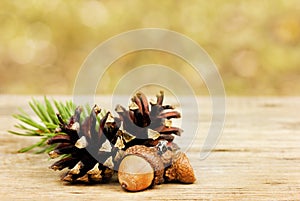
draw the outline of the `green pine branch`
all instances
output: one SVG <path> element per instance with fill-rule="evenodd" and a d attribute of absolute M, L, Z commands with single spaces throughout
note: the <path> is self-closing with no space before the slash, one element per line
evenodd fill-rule
<path fill-rule="evenodd" d="M 34 112 L 38 119 L 34 118 L 25 112 L 21 108 L 19 114 L 15 114 L 12 116 L 20 122 L 14 125 L 18 131 L 9 130 L 8 132 L 15 135 L 31 137 L 33 136 L 40 137 L 40 141 L 32 145 L 23 148 L 18 151 L 22 153 L 30 151 L 37 148 L 38 150 L 34 153 L 47 153 L 53 150 L 55 146 L 47 144 L 47 140 L 55 135 L 60 134 L 55 132 L 55 129 L 59 127 L 59 122 L 56 113 L 59 113 L 64 121 L 68 122 L 70 118 L 74 113 L 76 106 L 72 101 L 66 101 L 65 103 L 58 101 L 54 100 L 50 101 L 44 96 L 44 102 L 33 99 L 29 104 L 29 105 Z M 92 109 L 88 106 L 84 106 L 82 114 L 81 121 L 87 117 L 90 113 Z M 106 112 L 102 110 L 102 111 L 98 116 L 98 120 L 104 116 Z"/>

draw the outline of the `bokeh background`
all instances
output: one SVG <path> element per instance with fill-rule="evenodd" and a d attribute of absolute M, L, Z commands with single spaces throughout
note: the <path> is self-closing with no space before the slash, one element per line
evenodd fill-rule
<path fill-rule="evenodd" d="M 182 33 L 199 43 L 208 53 L 217 65 L 224 82 L 227 95 L 257 96 L 300 95 L 300 0 L 214 0 L 210 1 L 202 0 L 191 0 L 187 1 L 175 0 L 126 0 L 120 1 L 74 0 L 70 1 L 54 0 L 0 0 L 0 94 L 72 94 L 76 76 L 84 60 L 95 47 L 107 39 L 117 34 L 134 29 L 152 27 L 168 29 Z M 143 64 L 156 63 L 167 65 L 172 67 L 187 77 L 194 87 L 206 88 L 204 84 L 188 70 L 189 66 L 182 60 L 166 53 L 151 51 L 144 51 L 130 54 L 125 56 L 114 63 L 101 82 L 98 87 L 98 93 L 104 94 L 111 93 L 120 76 L 132 68 Z"/>

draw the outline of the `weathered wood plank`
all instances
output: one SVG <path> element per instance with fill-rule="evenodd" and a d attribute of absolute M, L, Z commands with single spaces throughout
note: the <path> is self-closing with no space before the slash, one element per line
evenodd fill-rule
<path fill-rule="evenodd" d="M 188 155 L 195 170 L 198 181 L 193 185 L 172 184 L 165 184 L 157 186 L 153 189 L 135 193 L 124 192 L 116 181 L 107 184 L 84 186 L 86 185 L 63 185 L 59 179 L 60 172 L 55 172 L 47 168 L 52 162 L 48 160 L 46 155 L 36 155 L 31 153 L 17 154 L 16 150 L 32 143 L 36 139 L 14 136 L 6 133 L 16 121 L 10 115 L 16 112 L 18 107 L 27 108 L 27 102 L 31 97 L 13 96 L 2 96 L 0 98 L 0 192 L 1 200 L 127 200 L 131 199 L 148 200 L 237 200 L 300 200 L 300 115 L 298 111 L 300 107 L 300 97 L 272 98 L 241 98 L 231 97 L 227 98 L 227 107 L 226 122 L 223 133 L 216 147 L 206 160 L 199 159 L 202 144 L 209 126 L 211 114 L 210 105 L 210 99 L 206 97 L 199 97 L 199 103 L 201 108 L 199 133 L 188 151 Z M 103 103 L 104 107 L 109 107 L 109 98 L 100 98 L 96 101 Z M 193 121 L 193 116 L 183 117 Z M 185 103 L 184 107 L 189 107 Z"/>

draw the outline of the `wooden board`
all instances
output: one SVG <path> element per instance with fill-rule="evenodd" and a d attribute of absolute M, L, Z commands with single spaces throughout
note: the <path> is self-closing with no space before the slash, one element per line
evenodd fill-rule
<path fill-rule="evenodd" d="M 241 98 L 233 97 L 228 97 L 226 105 L 226 121 L 223 133 L 214 150 L 205 160 L 200 160 L 200 152 L 210 124 L 211 112 L 211 103 L 208 97 L 199 97 L 200 115 L 200 122 L 197 136 L 187 152 L 195 171 L 197 178 L 197 182 L 191 185 L 175 184 L 165 184 L 157 186 L 153 189 L 135 193 L 124 192 L 115 180 L 108 184 L 90 185 L 65 185 L 59 179 L 60 173 L 47 169 L 53 161 L 49 161 L 46 154 L 37 155 L 32 153 L 17 154 L 17 150 L 36 141 L 36 139 L 16 136 L 7 133 L 7 129 L 12 129 L 16 121 L 10 115 L 17 112 L 17 108 L 21 107 L 29 111 L 27 104 L 30 97 L 6 95 L 0 95 L 0 200 L 90 200 L 146 200 L 300 200 L 300 97 L 270 98 L 245 97 Z M 98 102 L 108 107 L 110 98 L 99 97 Z M 191 114 L 183 117 L 192 121 L 196 118 Z M 189 107 L 186 103 L 181 107 Z M 183 133 L 182 139 L 188 134 Z M 69 97 L 55 97 L 65 99 Z"/>

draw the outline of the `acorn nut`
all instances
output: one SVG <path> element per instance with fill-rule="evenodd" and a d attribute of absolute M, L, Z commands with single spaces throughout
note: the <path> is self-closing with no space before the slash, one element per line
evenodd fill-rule
<path fill-rule="evenodd" d="M 170 167 L 166 168 L 165 175 L 166 180 L 170 182 L 172 181 L 176 181 L 189 184 L 190 183 L 194 183 L 196 180 L 192 166 L 190 164 L 189 160 L 184 152 L 179 152 L 175 157 L 173 160 L 172 164 Z"/>
<path fill-rule="evenodd" d="M 119 165 L 118 176 L 119 182 L 124 189 L 130 191 L 139 191 L 144 190 L 154 185 L 163 183 L 164 181 L 163 177 L 164 171 L 164 167 L 163 163 L 157 153 L 156 149 L 153 147 L 147 147 L 143 145 L 136 145 L 127 149 L 123 158 Z"/>

